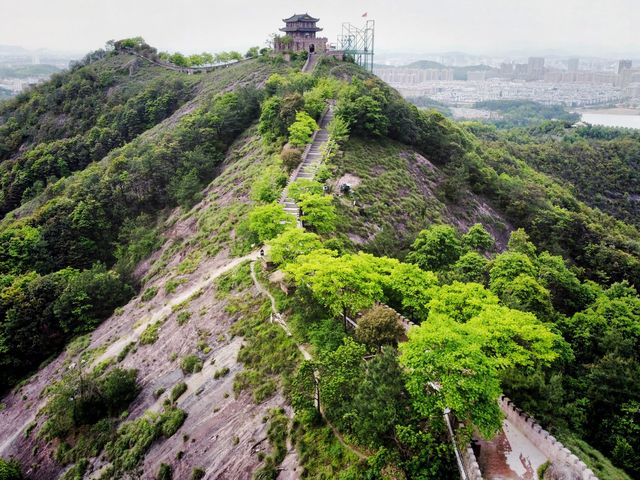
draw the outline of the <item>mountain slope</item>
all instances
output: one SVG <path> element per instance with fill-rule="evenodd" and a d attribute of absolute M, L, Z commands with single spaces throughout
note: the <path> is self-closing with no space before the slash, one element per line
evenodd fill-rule
<path fill-rule="evenodd" d="M 190 98 L 164 120 L 87 167 L 56 182 L 7 215 L 0 225 L 0 257 L 2 268 L 0 351 L 2 382 L 16 383 L 48 355 L 52 360 L 4 396 L 0 420 L 0 457 L 17 459 L 30 478 L 171 478 L 187 478 L 201 471 L 212 478 L 397 478 L 455 478 L 456 468 L 442 413 L 444 399 L 455 399 L 454 414 L 471 428 L 456 432 L 465 443 L 476 421 L 487 431 L 500 421 L 495 401 L 502 388 L 544 417 L 549 427 L 588 438 L 594 424 L 602 420 L 609 437 L 624 446 L 626 420 L 633 416 L 634 383 L 619 389 L 620 373 L 637 371 L 637 292 L 617 279 L 635 283 L 638 260 L 637 230 L 581 203 L 558 182 L 528 166 L 515 152 L 481 141 L 472 130 L 406 104 L 397 93 L 353 64 L 325 59 L 312 76 L 289 70 L 281 59 L 266 57 L 198 77 Z M 298 186 L 303 230 L 276 201 L 327 104 L 337 102 L 317 180 Z M 346 314 L 359 321 L 375 310 L 374 302 L 383 302 L 422 323 L 407 337 L 384 342 L 344 328 Z M 442 394 L 426 395 L 423 381 L 408 383 L 411 374 L 430 375 L 401 363 L 416 344 L 416 354 L 448 348 L 432 365 L 446 370 Z M 256 263 L 258 288 L 247 263 L 259 257 L 262 243 L 271 243 L 271 260 L 282 270 L 273 275 Z M 269 288 L 282 317 L 275 317 L 261 292 Z M 316 362 L 304 363 L 296 344 L 304 344 Z M 598 447 L 615 456 L 615 447 L 595 436 Z M 616 461 L 631 471 L 634 466 L 616 455 Z M 606 325 L 599 321 L 602 311 L 612 318 Z M 319 391 L 323 412 L 314 403 Z M 605 374 L 613 364 L 617 375 Z M 401 354 L 393 347 L 402 339 Z"/>
<path fill-rule="evenodd" d="M 187 206 L 195 201 L 202 186 L 215 175 L 215 169 L 231 142 L 255 120 L 259 110 L 259 92 L 255 89 L 272 71 L 275 65 L 253 61 L 201 75 L 194 99 L 161 123 L 121 148 L 114 148 L 101 160 L 66 178 L 61 179 L 4 218 L 0 227 L 0 270 L 6 292 L 20 291 L 31 303 L 13 294 L 6 296 L 0 310 L 13 320 L 3 322 L 0 342 L 7 342 L 0 359 L 2 384 L 8 386 L 50 355 L 56 353 L 69 337 L 89 331 L 115 307 L 131 294 L 128 284 L 135 264 L 158 246 L 158 238 L 154 231 L 156 220 L 163 210 L 179 203 Z M 102 274 L 98 262 L 112 266 L 117 259 L 117 273 Z M 110 66 L 115 60 L 110 56 L 101 61 Z M 145 67 L 155 76 L 158 67 Z M 118 66 L 122 63 L 121 55 L 116 55 Z M 172 78 L 177 72 L 166 71 Z M 11 115 L 4 126 L 13 122 Z"/>

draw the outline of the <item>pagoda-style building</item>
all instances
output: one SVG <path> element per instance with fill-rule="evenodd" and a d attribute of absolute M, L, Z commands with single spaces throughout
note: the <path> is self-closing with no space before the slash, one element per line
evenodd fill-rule
<path fill-rule="evenodd" d="M 311 53 L 324 53 L 327 49 L 327 38 L 323 37 L 317 37 L 316 33 L 323 30 L 316 25 L 319 19 L 311 17 L 308 13 L 303 14 L 296 14 L 286 19 L 282 19 L 286 26 L 279 29 L 285 34 L 274 39 L 274 52 L 300 52 L 305 51 Z"/>

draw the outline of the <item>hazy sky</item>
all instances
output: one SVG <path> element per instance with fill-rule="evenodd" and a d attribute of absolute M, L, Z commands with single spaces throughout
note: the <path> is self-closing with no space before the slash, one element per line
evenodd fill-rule
<path fill-rule="evenodd" d="M 293 13 L 309 13 L 320 18 L 325 35 L 334 42 L 342 22 L 362 23 L 362 13 L 368 12 L 368 18 L 376 20 L 376 46 L 379 51 L 438 52 L 455 50 L 476 53 L 500 53 L 520 50 L 537 51 L 559 50 L 582 54 L 623 53 L 640 52 L 640 0 L 328 0 L 311 2 L 276 0 L 0 0 L 0 44 L 82 51 L 99 48 L 106 40 L 141 35 L 152 45 L 160 49 L 190 53 L 197 51 L 243 50 L 252 45 L 263 45 L 269 34 L 277 31 L 283 18 Z"/>

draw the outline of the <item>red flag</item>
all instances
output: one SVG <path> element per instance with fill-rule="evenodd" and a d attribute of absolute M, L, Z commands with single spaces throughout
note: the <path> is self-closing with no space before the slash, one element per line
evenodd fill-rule
<path fill-rule="evenodd" d="M 363 17 L 367 17 L 368 13 L 369 12 L 365 12 L 362 16 Z"/>

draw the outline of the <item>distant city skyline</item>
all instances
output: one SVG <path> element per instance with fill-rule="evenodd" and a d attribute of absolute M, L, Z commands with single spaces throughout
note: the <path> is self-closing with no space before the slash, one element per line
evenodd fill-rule
<path fill-rule="evenodd" d="M 402 0 L 391 3 L 383 0 L 342 2 L 334 0 L 316 3 L 273 0 L 269 2 L 240 0 L 186 0 L 179 2 L 164 0 L 148 0 L 99 2 L 95 0 L 22 0 L 1 6 L 0 45 L 18 45 L 30 49 L 43 48 L 79 53 L 102 47 L 107 40 L 140 35 L 158 49 L 190 53 L 202 51 L 243 50 L 253 45 L 263 46 L 269 35 L 281 27 L 281 19 L 291 14 L 308 12 L 321 19 L 319 24 L 330 41 L 335 41 L 342 21 L 359 24 L 365 11 L 368 19 L 376 19 L 376 50 L 381 53 L 433 53 L 459 51 L 472 54 L 497 55 L 547 56 L 554 52 L 570 56 L 640 57 L 640 4 L 635 0 L 506 0 L 451 0 L 447 2 L 416 0 Z"/>

